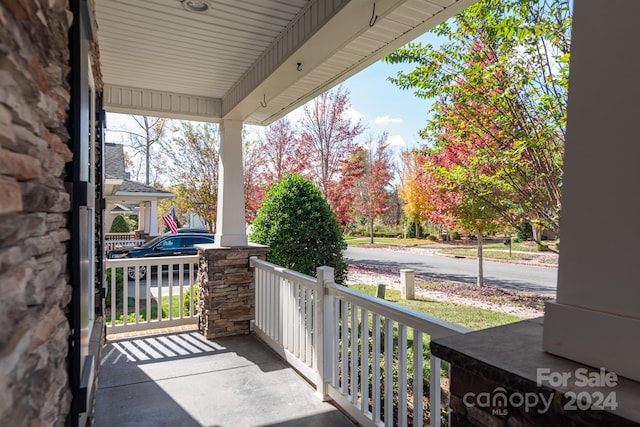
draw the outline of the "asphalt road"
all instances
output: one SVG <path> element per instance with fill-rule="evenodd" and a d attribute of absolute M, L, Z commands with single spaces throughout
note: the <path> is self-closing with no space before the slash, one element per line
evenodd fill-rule
<path fill-rule="evenodd" d="M 350 264 L 362 264 L 379 266 L 393 269 L 398 271 L 402 269 L 413 269 L 418 274 L 436 279 L 470 283 L 477 283 L 477 259 L 456 258 L 416 253 L 411 252 L 351 246 L 344 252 Z M 556 296 L 557 269 L 489 261 L 485 260 L 483 264 L 484 268 L 484 281 L 487 285 L 516 290 Z"/>

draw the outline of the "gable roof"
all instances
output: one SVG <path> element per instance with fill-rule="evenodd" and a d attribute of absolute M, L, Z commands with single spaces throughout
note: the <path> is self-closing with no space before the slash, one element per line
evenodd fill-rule
<path fill-rule="evenodd" d="M 130 193 L 135 193 L 156 194 L 168 196 L 173 196 L 174 194 L 172 192 L 155 188 L 155 187 L 136 182 L 128 179 L 124 179 L 118 190 L 115 194 Z"/>
<path fill-rule="evenodd" d="M 122 144 L 108 143 L 104 143 L 104 155 L 105 177 L 107 179 L 125 179 L 125 167 L 123 146 Z"/>
<path fill-rule="evenodd" d="M 171 197 L 175 196 L 172 192 L 160 189 L 127 179 L 127 174 L 125 168 L 123 145 L 114 143 L 104 143 L 104 155 L 105 179 L 113 179 L 123 181 L 118 185 L 116 190 L 113 194 L 116 196 L 129 195 L 134 195 L 160 197 Z"/>

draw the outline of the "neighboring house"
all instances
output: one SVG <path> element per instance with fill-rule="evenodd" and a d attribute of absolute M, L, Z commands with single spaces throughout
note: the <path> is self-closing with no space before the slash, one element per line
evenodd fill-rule
<path fill-rule="evenodd" d="M 158 200 L 175 197 L 173 193 L 130 180 L 125 168 L 123 145 L 112 143 L 104 143 L 105 173 L 105 190 L 104 195 L 106 203 L 106 209 L 104 221 L 105 231 L 109 230 L 114 218 L 119 214 L 129 213 L 138 215 L 138 234 L 142 236 L 155 236 L 159 234 L 158 217 Z M 139 205 L 137 209 L 130 207 L 135 204 Z"/>
<path fill-rule="evenodd" d="M 126 186 L 123 173 L 106 173 L 103 110 L 220 123 L 220 176 L 215 250 L 247 252 L 243 193 L 242 124 L 268 125 L 475 2 L 471 0 L 405 0 L 376 2 L 353 0 L 224 1 L 224 8 L 214 1 L 20 0 L 0 3 L 0 426 L 85 425 L 91 416 L 105 328 L 102 308 L 103 282 L 104 200 L 112 195 L 116 202 L 151 193 L 161 197 L 154 189 Z M 491 381 L 462 377 L 452 379 L 452 388 L 484 386 L 516 387 L 543 365 L 525 365 L 534 355 L 550 363 L 580 363 L 611 370 L 629 379 L 618 391 L 621 415 L 640 423 L 636 404 L 640 399 L 640 252 L 633 237 L 639 235 L 638 198 L 632 195 L 640 180 L 637 128 L 640 64 L 638 55 L 640 4 L 637 0 L 575 1 L 562 209 L 562 254 L 559 267 L 557 301 L 547 306 L 544 322 L 525 322 L 506 340 L 499 327 L 481 331 L 487 353 L 476 352 L 477 360 L 497 360 L 493 367 L 456 364 L 476 348 L 468 344 L 478 333 L 460 336 L 457 349 L 441 344 L 437 354 L 452 362 L 452 372 L 492 376 Z M 592 228 L 604 220 L 621 225 L 628 237 L 616 240 L 613 249 L 594 247 Z M 460 399 L 454 402 L 453 425 L 474 425 L 473 414 L 490 418 L 476 407 L 467 412 Z M 547 419 L 539 412 L 534 419 L 516 419 L 515 424 L 561 424 L 565 418 Z M 596 426 L 602 411 L 583 411 L 581 424 Z"/>

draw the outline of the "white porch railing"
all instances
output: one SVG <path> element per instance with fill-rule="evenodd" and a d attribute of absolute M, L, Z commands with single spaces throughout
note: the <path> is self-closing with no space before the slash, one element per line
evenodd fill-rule
<path fill-rule="evenodd" d="M 428 336 L 437 337 L 468 332 L 464 327 L 360 293 L 334 283 L 333 269 L 329 267 L 318 267 L 316 279 L 257 259 L 252 257 L 251 264 L 255 268 L 256 306 L 255 333 L 282 356 L 315 385 L 322 398 L 333 399 L 362 425 L 407 426 L 411 420 L 414 426 L 423 426 L 425 409 L 428 409 L 430 426 L 440 426 L 441 406 L 440 372 L 441 360 L 430 355 L 428 349 Z M 429 408 L 424 407 L 424 393 L 425 361 L 429 358 Z"/>
<path fill-rule="evenodd" d="M 186 256 L 147 258 L 106 259 L 107 293 L 105 314 L 107 319 L 107 334 L 176 326 L 197 323 L 197 272 L 199 261 L 198 255 Z"/>
<path fill-rule="evenodd" d="M 105 249 L 106 253 L 114 249 L 118 249 L 122 248 L 140 246 L 145 243 L 145 239 L 111 239 L 109 240 L 105 240 Z"/>

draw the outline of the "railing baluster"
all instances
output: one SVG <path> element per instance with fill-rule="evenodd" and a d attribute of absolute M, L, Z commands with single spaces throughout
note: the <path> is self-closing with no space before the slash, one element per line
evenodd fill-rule
<path fill-rule="evenodd" d="M 281 343 L 281 331 L 279 326 L 281 322 L 278 315 L 278 308 L 282 306 L 286 309 L 286 300 L 288 293 L 284 293 L 280 292 L 281 287 L 282 279 L 274 275 L 273 278 L 273 285 L 272 289 L 273 295 L 273 302 L 271 314 L 271 321 L 272 325 L 271 330 L 273 339 L 277 342 Z M 287 289 L 285 282 L 284 289 Z"/>
<path fill-rule="evenodd" d="M 382 420 L 380 416 L 381 396 L 381 356 L 380 352 L 381 346 L 381 318 L 379 314 L 375 313 L 373 315 L 372 349 L 373 355 L 373 385 L 372 390 L 373 394 L 372 399 L 372 407 L 373 421 L 377 423 Z"/>
<path fill-rule="evenodd" d="M 116 312 L 117 302 L 116 283 L 116 274 L 117 270 L 114 266 L 110 268 L 111 274 L 111 285 L 110 283 L 111 291 L 111 326 L 115 328 Z"/>
<path fill-rule="evenodd" d="M 367 414 L 369 411 L 369 385 L 370 387 L 369 375 L 369 311 L 363 308 L 361 311 L 361 382 L 361 391 L 362 395 L 360 409 L 363 413 Z"/>
<path fill-rule="evenodd" d="M 423 403 L 423 395 L 424 391 L 423 376 L 424 375 L 423 368 L 423 334 L 421 331 L 414 329 L 413 348 L 414 355 L 413 358 L 413 364 L 414 368 L 413 373 L 413 426 L 419 426 L 423 425 L 423 414 L 424 410 Z"/>
<path fill-rule="evenodd" d="M 140 281 L 139 277 L 136 277 L 134 284 L 134 294 L 135 302 L 134 300 L 135 322 L 133 323 L 138 324 L 140 321 L 140 307 L 139 303 L 140 297 Z"/>
<path fill-rule="evenodd" d="M 179 274 L 179 317 L 180 319 L 184 318 L 184 294 L 183 290 L 184 280 L 184 264 L 180 263 L 178 268 Z"/>
<path fill-rule="evenodd" d="M 399 425 L 404 427 L 407 426 L 408 405 L 407 404 L 407 327 L 403 324 L 399 324 L 398 327 L 398 407 L 398 419 Z"/>
<path fill-rule="evenodd" d="M 254 270 L 255 290 L 256 294 L 255 317 L 255 324 L 257 328 L 261 329 L 263 328 L 262 321 L 263 306 L 262 295 L 262 278 L 263 270 L 255 268 Z"/>
<path fill-rule="evenodd" d="M 300 348 L 301 324 L 301 316 L 300 309 L 301 311 L 299 292 L 299 287 L 297 283 L 293 282 L 293 316 L 294 338 L 294 348 L 293 352 L 296 357 L 300 360 Z"/>
<path fill-rule="evenodd" d="M 168 319 L 173 321 L 173 287 L 174 281 L 173 268 L 173 264 L 169 263 L 167 267 L 168 269 L 167 277 L 168 279 Z M 158 267 L 157 276 L 162 277 L 163 276 L 162 267 Z M 148 271 L 150 275 L 150 268 Z"/>
<path fill-rule="evenodd" d="M 333 357 L 332 370 L 332 384 L 335 388 L 339 388 L 339 376 L 340 374 L 339 369 L 340 335 L 340 307 L 341 301 L 336 298 L 333 301 L 332 308 L 334 313 L 333 317 L 334 321 L 333 328 L 333 338 L 334 336 L 332 359 Z"/>
<path fill-rule="evenodd" d="M 269 278 L 269 282 L 268 289 L 269 295 L 267 329 L 267 334 L 273 339 L 275 339 L 274 328 L 275 316 L 274 316 L 276 300 L 275 302 L 275 291 L 276 285 L 275 280 L 276 278 L 272 273 Z"/>
<path fill-rule="evenodd" d="M 123 302 L 122 306 L 123 310 L 123 324 L 125 327 L 128 323 L 128 288 L 129 280 L 128 275 L 126 269 L 123 273 Z M 137 268 L 135 268 L 135 272 L 137 276 Z"/>
<path fill-rule="evenodd" d="M 358 376 L 358 364 L 359 360 L 358 353 L 359 355 L 358 346 L 358 328 L 359 330 L 358 321 L 358 306 L 352 304 L 351 309 L 351 343 L 350 341 L 351 351 L 350 376 L 351 384 L 351 400 L 354 405 L 357 405 L 358 397 L 358 389 L 359 385 Z"/>
<path fill-rule="evenodd" d="M 440 359 L 431 354 L 430 357 L 430 399 L 429 403 L 430 413 L 430 427 L 440 427 L 440 403 L 441 399 L 440 382 Z"/>
<path fill-rule="evenodd" d="M 145 283 L 146 305 L 146 309 L 145 320 L 148 324 L 151 320 L 151 286 L 151 276 L 152 275 L 148 274 L 145 279 Z"/>
<path fill-rule="evenodd" d="M 295 288 L 294 284 L 286 279 L 281 279 L 285 284 L 287 303 L 284 311 L 287 316 L 287 322 L 286 329 L 289 335 L 289 343 L 287 347 L 291 353 L 295 354 L 296 337 L 295 322 L 296 311 L 295 296 Z"/>
<path fill-rule="evenodd" d="M 345 300 L 341 300 L 342 307 L 341 320 L 342 324 L 341 326 L 342 330 L 341 331 L 342 349 L 340 365 L 341 367 L 341 383 L 342 393 L 344 396 L 348 396 L 348 340 L 349 342 L 348 333 L 348 304 Z"/>
<path fill-rule="evenodd" d="M 306 290 L 298 284 L 296 284 L 296 293 L 298 304 L 298 319 L 297 323 L 299 328 L 298 342 L 299 346 L 298 351 L 298 357 L 302 362 L 306 362 L 306 316 L 307 314 L 305 297 L 306 299 Z"/>
<path fill-rule="evenodd" d="M 313 327 L 313 319 L 315 316 L 312 305 L 313 299 L 313 289 L 305 287 L 306 293 L 306 303 L 307 307 L 306 312 L 306 360 L 308 366 L 313 367 L 312 350 L 314 347 L 312 339 Z"/>
<path fill-rule="evenodd" d="M 157 289 L 158 297 L 156 301 L 157 311 L 157 320 L 159 324 L 163 321 L 162 317 L 162 295 L 163 281 L 161 273 L 160 275 L 157 275 Z"/>
<path fill-rule="evenodd" d="M 385 346 L 384 359 L 385 363 L 384 374 L 384 409 L 385 407 L 384 414 L 385 426 L 389 427 L 393 426 L 393 361 L 394 346 L 393 344 L 394 334 L 394 330 L 393 321 L 387 317 L 385 319 Z"/>

